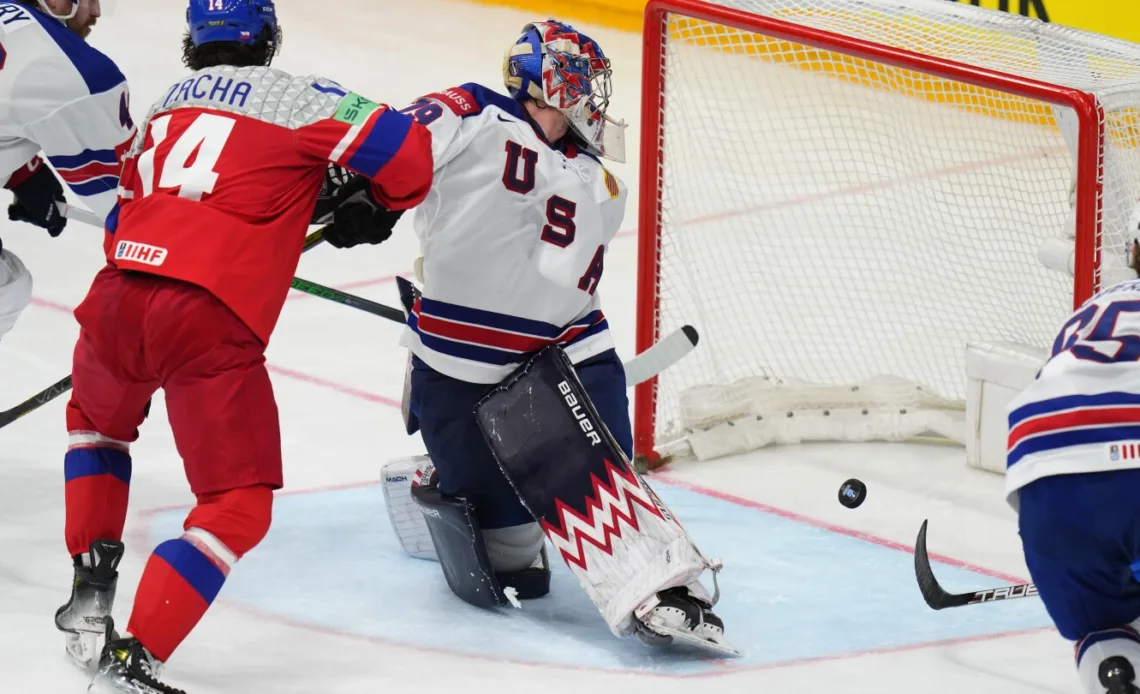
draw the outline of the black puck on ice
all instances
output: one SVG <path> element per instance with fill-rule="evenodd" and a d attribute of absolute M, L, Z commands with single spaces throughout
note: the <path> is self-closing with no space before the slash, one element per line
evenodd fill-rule
<path fill-rule="evenodd" d="M 839 490 L 838 497 L 839 501 L 843 506 L 853 509 L 859 507 L 865 500 L 867 491 L 866 486 L 862 481 L 852 478 L 843 483 Z"/>

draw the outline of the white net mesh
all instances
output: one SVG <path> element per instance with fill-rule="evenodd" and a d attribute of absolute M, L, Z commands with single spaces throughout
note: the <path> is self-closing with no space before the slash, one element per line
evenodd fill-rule
<path fill-rule="evenodd" d="M 786 404 L 773 405 L 774 389 L 824 407 L 961 408 L 966 388 L 965 349 L 968 342 L 1010 342 L 1045 347 L 1073 304 L 1073 276 L 1044 266 L 1036 256 L 1044 243 L 1063 238 L 1072 250 L 1076 113 L 991 88 L 985 88 L 669 13 L 663 63 L 662 162 L 658 328 L 662 335 L 688 322 L 702 329 L 701 347 L 659 380 L 654 439 L 664 445 L 727 420 L 763 417 Z M 1127 221 L 1140 189 L 1136 103 L 1140 104 L 1140 47 L 1030 19 L 935 0 L 723 0 L 722 6 L 1093 93 L 1104 105 L 1104 179 L 1101 228 L 1105 273 L 1123 253 Z M 862 385 L 861 390 L 807 387 Z"/>

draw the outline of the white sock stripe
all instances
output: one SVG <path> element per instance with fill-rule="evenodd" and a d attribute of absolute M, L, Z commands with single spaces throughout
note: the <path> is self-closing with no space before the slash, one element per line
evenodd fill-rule
<path fill-rule="evenodd" d="M 207 556 L 226 573 L 238 560 L 237 556 L 222 542 L 216 537 L 207 531 L 195 527 L 185 531 L 182 538 L 193 545 Z"/>
<path fill-rule="evenodd" d="M 117 448 L 125 451 L 129 450 L 130 443 L 123 441 L 113 439 L 92 431 L 73 431 L 69 433 L 69 449 L 75 448 L 94 447 L 106 447 Z"/>

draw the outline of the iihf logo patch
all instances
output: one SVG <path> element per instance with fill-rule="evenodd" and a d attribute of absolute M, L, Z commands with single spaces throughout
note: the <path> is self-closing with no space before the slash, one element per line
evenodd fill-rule
<path fill-rule="evenodd" d="M 1119 452 L 1119 447 L 1116 445 L 1111 445 L 1110 450 L 1110 461 L 1118 461 L 1120 457 Z"/>

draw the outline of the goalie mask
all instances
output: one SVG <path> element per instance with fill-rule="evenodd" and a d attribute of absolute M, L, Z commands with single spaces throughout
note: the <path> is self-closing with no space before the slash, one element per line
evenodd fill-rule
<path fill-rule="evenodd" d="M 624 132 L 627 124 L 612 119 L 606 114 L 612 89 L 610 62 L 596 42 L 568 25 L 550 20 L 527 25 L 518 41 L 508 50 L 504 63 L 504 79 L 511 96 L 516 99 L 530 98 L 559 110 L 566 118 L 571 129 L 585 145 L 586 151 L 620 162 L 625 161 Z"/>

